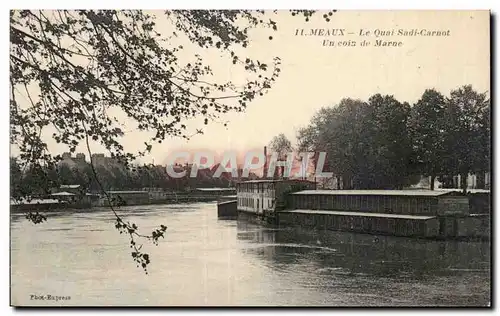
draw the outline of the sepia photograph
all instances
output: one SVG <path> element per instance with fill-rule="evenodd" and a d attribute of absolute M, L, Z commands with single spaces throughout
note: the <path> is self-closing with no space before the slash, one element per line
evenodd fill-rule
<path fill-rule="evenodd" d="M 10 9 L 9 40 L 10 307 L 27 307 L 484 307 L 492 307 L 492 197 L 491 12 L 487 10 L 187 10 Z"/>

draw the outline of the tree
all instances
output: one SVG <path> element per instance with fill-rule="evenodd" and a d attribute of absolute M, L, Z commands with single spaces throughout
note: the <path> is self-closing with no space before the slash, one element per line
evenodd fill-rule
<path fill-rule="evenodd" d="M 296 135 L 297 147 L 297 151 L 300 153 L 315 153 L 316 149 L 317 130 L 312 126 L 306 126 L 308 127 L 299 128 Z M 307 172 L 311 164 L 315 166 L 315 154 L 313 157 L 309 157 L 309 161 L 304 161 L 304 157 L 299 157 L 300 162 L 303 168 L 306 169 L 304 175 L 308 174 Z"/>
<path fill-rule="evenodd" d="M 22 171 L 20 166 L 19 165 L 16 157 L 10 157 L 10 195 L 11 197 L 15 197 L 16 193 L 19 193 L 20 189 L 22 175 Z"/>
<path fill-rule="evenodd" d="M 431 190 L 434 190 L 434 183 L 437 176 L 444 173 L 445 167 L 445 158 L 446 154 L 444 137 L 446 128 L 446 123 L 445 119 L 446 113 L 446 105 L 444 95 L 433 89 L 426 89 L 417 103 L 412 108 L 408 128 L 415 157 L 415 171 L 419 172 L 423 175 L 431 177 Z"/>
<path fill-rule="evenodd" d="M 322 142 L 326 144 L 327 150 L 331 152 L 330 164 L 335 173 L 340 175 L 343 189 L 357 188 L 358 189 L 371 187 L 375 157 L 375 154 L 371 144 L 374 131 L 374 122 L 372 119 L 373 108 L 366 102 L 359 100 L 347 99 L 343 99 L 339 104 L 332 112 L 332 118 L 325 120 L 332 122 L 325 125 L 329 130 L 324 134 Z"/>
<path fill-rule="evenodd" d="M 337 188 L 351 188 L 353 184 L 352 178 L 358 173 L 359 158 L 366 158 L 364 151 L 365 144 L 359 138 L 363 132 L 369 127 L 369 120 L 365 120 L 364 117 L 367 113 L 368 109 L 368 104 L 360 100 L 347 99 L 340 100 L 340 103 L 336 106 L 322 108 L 312 118 L 309 126 L 299 131 L 299 137 L 298 142 L 300 147 L 317 153 L 322 152 L 326 152 L 326 160 L 327 170 L 333 172 L 337 180 Z"/>
<path fill-rule="evenodd" d="M 137 154 L 126 152 L 119 139 L 124 133 L 117 112 L 134 122 L 139 130 L 149 131 L 153 135 L 139 155 L 143 155 L 151 150 L 153 141 L 160 143 L 168 136 L 188 138 L 203 131 L 189 132 L 185 120 L 194 117 L 201 118 L 206 123 L 219 120 L 219 116 L 230 111 L 244 111 L 248 103 L 268 90 L 279 76 L 280 59 L 275 57 L 270 64 L 245 56 L 243 50 L 249 43 L 248 30 L 257 27 L 266 27 L 277 31 L 277 23 L 267 18 L 264 11 L 229 10 L 225 11 L 180 10 L 164 12 L 164 18 L 173 24 L 167 34 L 160 34 L 156 27 L 156 17 L 141 11 L 93 10 L 70 11 L 66 10 L 44 11 L 10 11 L 10 142 L 19 148 L 21 163 L 42 166 L 55 162 L 42 136 L 42 129 L 54 128 L 52 136 L 57 142 L 67 145 L 72 153 L 81 142 L 88 148 L 93 176 L 102 190 L 101 181 L 93 165 L 89 142 L 94 141 L 104 145 L 111 154 L 127 165 Z M 229 58 L 233 65 L 247 73 L 245 82 L 218 82 L 209 63 L 199 54 L 187 54 L 183 42 L 189 42 L 203 49 L 217 50 Z M 116 228 L 130 237 L 133 258 L 144 270 L 150 261 L 148 255 L 139 251 L 135 238 L 143 237 L 156 243 L 166 230 L 164 225 L 149 235 L 139 233 L 135 224 L 125 222 L 111 207 L 116 219 Z M 314 11 L 294 10 L 293 15 L 302 14 L 308 20 Z M 323 16 L 329 22 L 332 11 Z M 30 101 L 22 105 L 22 96 Z"/>
<path fill-rule="evenodd" d="M 273 137 L 269 144 L 270 150 L 277 154 L 277 160 L 280 161 L 287 161 L 287 156 L 292 152 L 293 148 L 289 139 L 282 133 L 278 134 L 278 135 Z M 280 170 L 280 176 L 283 177 L 285 176 L 285 166 L 281 166 Z"/>
<path fill-rule="evenodd" d="M 371 97 L 368 102 L 346 98 L 342 100 L 337 106 L 321 108 L 315 115 L 308 126 L 299 131 L 298 140 L 299 148 L 311 151 L 327 153 L 326 166 L 329 171 L 334 173 L 338 189 L 356 188 L 360 189 L 375 188 L 398 188 L 408 183 L 408 161 L 411 154 L 411 149 L 406 129 L 409 107 L 408 103 L 400 103 L 391 96 L 383 96 L 378 94 Z"/>
<path fill-rule="evenodd" d="M 57 168 L 58 178 L 60 183 L 66 185 L 74 184 L 75 182 L 75 177 L 74 173 L 68 165 L 64 164 L 60 164 Z M 29 184 L 29 181 L 25 181 L 28 182 Z"/>
<path fill-rule="evenodd" d="M 372 108 L 372 115 L 370 118 L 370 124 L 372 128 L 370 145 L 373 149 L 374 160 L 370 170 L 371 174 L 374 178 L 370 186 L 374 188 L 401 189 L 403 186 L 408 184 L 409 169 L 408 168 L 412 150 L 409 138 L 407 127 L 408 119 L 410 111 L 410 107 L 408 103 L 401 103 L 392 96 L 388 95 L 384 96 L 377 94 L 369 98 L 369 104 Z"/>
<path fill-rule="evenodd" d="M 450 97 L 446 100 L 446 111 L 447 125 L 445 137 L 445 149 L 448 154 L 446 157 L 448 173 L 454 172 L 459 174 L 461 179 L 461 187 L 466 194 L 467 190 L 467 178 L 468 174 L 473 174 L 482 173 L 489 170 L 490 160 L 490 100 L 485 93 L 479 93 L 473 89 L 471 85 L 467 85 L 454 90 L 450 93 Z"/>

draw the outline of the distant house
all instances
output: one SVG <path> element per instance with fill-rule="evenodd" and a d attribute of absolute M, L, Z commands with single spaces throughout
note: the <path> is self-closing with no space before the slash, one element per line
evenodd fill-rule
<path fill-rule="evenodd" d="M 109 205 L 108 197 L 113 201 L 117 203 L 123 203 L 123 205 L 132 205 L 149 204 L 150 200 L 150 195 L 148 191 L 106 191 L 106 196 L 101 196 L 101 205 Z"/>
<path fill-rule="evenodd" d="M 471 189 L 484 189 L 489 190 L 491 185 L 490 173 L 484 173 L 480 174 L 468 174 L 466 181 L 466 188 L 470 190 Z M 461 189 L 462 183 L 461 175 L 456 175 L 452 177 L 437 178 L 434 183 L 434 187 L 436 188 L 457 189 Z M 430 177 L 422 176 L 420 182 L 413 187 L 424 188 L 430 188 Z"/>
<path fill-rule="evenodd" d="M 62 202 L 66 202 L 75 206 L 83 207 L 87 207 L 97 202 L 99 198 L 99 195 L 85 192 L 80 185 L 61 185 L 58 192 L 53 193 L 49 196 L 53 199 L 56 199 Z"/>
<path fill-rule="evenodd" d="M 70 203 L 73 203 L 77 201 L 78 199 L 78 195 L 70 192 L 62 191 L 64 192 L 58 192 L 51 194 L 51 198 Z"/>
<path fill-rule="evenodd" d="M 236 188 L 198 188 L 195 190 L 199 193 L 206 195 L 217 196 L 228 195 L 232 195 L 236 194 Z"/>
<path fill-rule="evenodd" d="M 490 174 L 488 173 L 485 173 L 481 174 L 469 174 L 467 177 L 466 184 L 468 189 L 490 189 Z M 453 177 L 453 187 L 456 188 L 460 188 L 461 186 L 461 177 L 462 176 L 458 175 Z"/>
<path fill-rule="evenodd" d="M 75 194 L 81 194 L 83 189 L 83 188 L 81 185 L 77 184 L 72 184 L 68 185 L 62 185 L 60 186 L 58 191 L 61 192 L 67 192 Z"/>
<path fill-rule="evenodd" d="M 265 216 L 270 215 L 275 216 L 276 212 L 281 210 L 285 207 L 288 194 L 294 192 L 305 190 L 316 190 L 316 183 L 307 180 L 291 179 L 281 179 L 277 180 L 265 179 L 263 180 L 256 180 L 244 181 L 237 184 L 237 209 L 240 211 L 263 215 Z"/>

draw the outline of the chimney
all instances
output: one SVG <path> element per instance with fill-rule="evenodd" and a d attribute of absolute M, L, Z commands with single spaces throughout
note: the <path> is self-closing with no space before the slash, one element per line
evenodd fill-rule
<path fill-rule="evenodd" d="M 263 177 L 264 179 L 267 178 L 267 148 L 268 147 L 264 146 L 264 160 Z"/>

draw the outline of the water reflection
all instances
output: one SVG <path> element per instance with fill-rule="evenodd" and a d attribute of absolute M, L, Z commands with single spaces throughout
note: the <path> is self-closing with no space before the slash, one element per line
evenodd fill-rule
<path fill-rule="evenodd" d="M 389 279 L 396 281 L 435 281 L 442 277 L 467 277 L 471 276 L 488 279 L 490 271 L 490 247 L 488 243 L 482 242 L 444 241 L 425 240 L 388 236 L 377 236 L 344 232 L 324 231 L 317 231 L 297 228 L 289 229 L 283 229 L 263 228 L 257 225 L 239 221 L 237 226 L 238 232 L 238 239 L 254 244 L 253 248 L 248 246 L 245 251 L 267 261 L 269 266 L 285 267 L 289 270 L 309 271 L 313 273 L 321 280 L 342 276 L 361 276 L 369 278 L 373 281 L 383 278 L 385 283 Z M 487 295 L 484 290 L 481 295 Z"/>
<path fill-rule="evenodd" d="M 330 293 L 330 299 L 335 305 L 348 306 L 422 306 L 484 306 L 490 303 L 490 245 L 484 242 L 435 241 L 386 236 L 378 236 L 332 231 L 317 231 L 297 228 L 291 229 L 280 229 L 266 228 L 244 222 L 237 222 L 238 239 L 254 245 L 245 248 L 245 252 L 259 258 L 283 276 L 293 274 L 295 283 L 302 288 L 312 288 L 321 293 Z M 339 297 L 332 297 L 333 293 L 340 293 Z"/>

